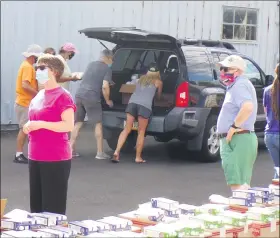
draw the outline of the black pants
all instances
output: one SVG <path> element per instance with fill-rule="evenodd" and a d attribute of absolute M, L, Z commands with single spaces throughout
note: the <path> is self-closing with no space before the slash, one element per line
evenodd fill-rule
<path fill-rule="evenodd" d="M 41 162 L 37 161 L 29 160 L 29 169 L 30 191 L 30 209 L 32 213 L 49 212 L 61 214 L 65 214 L 66 210 L 67 195 L 68 185 L 68 181 L 70 173 L 71 165 L 71 160 L 62 161 L 56 162 Z"/>

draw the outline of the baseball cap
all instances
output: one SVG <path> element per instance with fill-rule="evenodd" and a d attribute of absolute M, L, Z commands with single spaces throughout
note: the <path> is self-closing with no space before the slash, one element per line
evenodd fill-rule
<path fill-rule="evenodd" d="M 26 51 L 22 53 L 23 56 L 27 58 L 28 57 L 33 56 L 38 57 L 42 55 L 42 49 L 39 45 L 33 44 L 31 45 L 29 45 Z"/>
<path fill-rule="evenodd" d="M 246 63 L 245 60 L 241 57 L 237 55 L 231 55 L 227 57 L 222 61 L 218 63 L 221 67 L 222 66 L 230 68 L 236 68 L 240 70 L 245 71 L 246 67 Z"/>
<path fill-rule="evenodd" d="M 78 53 L 78 51 L 75 46 L 74 44 L 70 43 L 66 43 L 60 48 L 65 51 L 70 52 Z"/>
<path fill-rule="evenodd" d="M 156 63 L 155 62 L 151 62 L 153 63 L 150 63 L 148 71 L 151 72 L 158 72 L 159 70 Z"/>

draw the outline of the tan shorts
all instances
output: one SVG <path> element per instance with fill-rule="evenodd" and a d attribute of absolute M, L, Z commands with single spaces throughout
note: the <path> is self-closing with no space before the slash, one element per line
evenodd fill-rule
<path fill-rule="evenodd" d="M 23 129 L 23 127 L 28 121 L 28 107 L 24 107 L 17 104 L 15 104 L 15 109 L 16 115 L 18 122 L 20 130 L 22 127 Z"/>

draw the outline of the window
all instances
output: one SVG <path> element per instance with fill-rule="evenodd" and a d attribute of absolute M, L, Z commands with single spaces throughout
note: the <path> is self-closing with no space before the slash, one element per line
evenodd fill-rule
<path fill-rule="evenodd" d="M 144 73 L 146 72 L 151 62 L 157 62 L 157 60 L 159 56 L 160 51 L 155 50 L 151 50 L 149 51 L 143 51 L 143 52 L 137 64 L 136 69 L 137 70 L 139 70 Z"/>
<path fill-rule="evenodd" d="M 214 63 L 214 67 L 213 68 L 215 69 L 218 79 L 220 78 L 220 67 L 219 67 L 218 63 L 222 61 L 228 56 L 229 56 L 228 54 L 216 52 L 212 52 L 213 59 Z"/>
<path fill-rule="evenodd" d="M 257 27 L 257 15 L 258 11 L 255 9 L 251 9 L 232 7 L 224 7 L 223 10 L 223 18 L 222 35 L 222 39 L 231 40 L 256 41 Z"/>
<path fill-rule="evenodd" d="M 249 60 L 248 59 L 244 59 L 246 63 L 246 68 L 244 74 L 256 87 L 256 85 L 263 86 L 261 74 L 257 67 Z M 230 55 L 226 54 L 213 52 L 212 54 L 215 66 L 215 70 L 216 68 L 218 78 L 220 78 L 220 70 L 218 65 L 216 64 L 223 60 L 228 56 Z"/>
<path fill-rule="evenodd" d="M 189 80 L 194 82 L 201 81 L 212 81 L 213 79 L 213 75 L 209 59 L 205 51 L 195 51 L 187 50 L 183 53 L 185 54 L 187 67 Z"/>
<path fill-rule="evenodd" d="M 125 66 L 126 63 L 131 53 L 131 50 L 119 50 L 115 53 L 113 62 L 112 67 L 112 71 L 122 71 Z"/>
<path fill-rule="evenodd" d="M 250 60 L 244 59 L 245 60 L 247 65 L 246 64 L 246 69 L 244 73 L 245 76 L 251 81 L 253 85 L 257 86 L 257 85 L 261 86 L 263 85 L 261 75 L 259 70 L 258 69 Z"/>

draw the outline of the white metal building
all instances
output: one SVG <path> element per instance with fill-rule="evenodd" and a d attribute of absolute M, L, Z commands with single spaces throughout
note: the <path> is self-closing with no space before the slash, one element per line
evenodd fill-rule
<path fill-rule="evenodd" d="M 165 33 L 180 38 L 190 38 L 220 40 L 225 39 L 233 43 L 239 51 L 252 57 L 264 70 L 268 74 L 272 74 L 275 66 L 279 49 L 279 1 L 110 1 L 17 1 L 13 2 L 7 1 L 1 1 L 1 124 L 16 124 L 14 110 L 15 84 L 18 68 L 23 58 L 21 53 L 26 50 L 27 46 L 34 43 L 46 47 L 53 47 L 57 49 L 65 42 L 73 42 L 81 52 L 71 60 L 70 65 L 72 71 L 83 71 L 89 62 L 97 57 L 99 52 L 103 47 L 96 41 L 79 34 L 77 30 L 89 27 L 108 26 L 118 27 L 123 26 L 135 26 L 142 29 Z M 75 93 L 78 83 L 71 83 L 71 93 Z"/>

